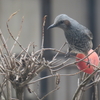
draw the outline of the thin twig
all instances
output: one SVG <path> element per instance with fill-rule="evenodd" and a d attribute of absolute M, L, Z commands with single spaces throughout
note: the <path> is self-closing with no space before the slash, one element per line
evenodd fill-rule
<path fill-rule="evenodd" d="M 7 27 L 7 29 L 9 33 L 12 38 L 19 46 L 25 53 L 27 53 L 27 54 L 31 59 L 33 61 L 34 63 L 34 61 L 30 55 L 29 56 L 29 52 L 28 54 L 25 48 L 15 39 L 10 30 L 9 27 L 8 23 L 12 17 L 16 14 L 17 14 L 18 11 L 17 11 L 11 15 L 6 23 Z"/>
<path fill-rule="evenodd" d="M 26 50 L 24 51 L 23 49 L 16 57 L 17 60 L 19 56 L 20 57 L 22 53 L 25 53 L 23 52 L 27 51 L 28 47 L 24 49 Z M 32 43 L 29 45 L 32 46 L 34 44 Z"/>
<path fill-rule="evenodd" d="M 97 47 L 89 54 L 83 58 L 77 61 L 76 62 L 76 63 L 82 61 L 87 58 L 94 52 L 99 48 L 100 48 L 100 45 L 97 46 L 99 47 Z"/>
<path fill-rule="evenodd" d="M 8 17 L 8 22 L 9 22 L 11 18 L 19 12 L 19 10 L 10 15 L 9 19 Z"/>
<path fill-rule="evenodd" d="M 35 95 L 38 100 L 41 100 L 38 96 L 36 92 L 34 91 L 32 91 Z"/>
<path fill-rule="evenodd" d="M 41 49 L 45 48 L 44 47 L 44 29 L 46 21 L 46 19 L 47 15 L 45 15 L 43 19 L 42 32 L 42 42 Z"/>
<path fill-rule="evenodd" d="M 53 75 L 46 76 L 38 79 L 29 83 L 28 84 L 28 85 L 33 84 L 37 82 L 48 78 L 55 77 L 57 76 L 57 74 L 53 74 Z M 61 76 L 74 76 L 84 71 L 82 70 L 75 73 L 71 74 L 58 74 Z M 86 70 L 85 68 L 84 70 Z"/>
<path fill-rule="evenodd" d="M 41 52 L 41 50 L 45 51 L 49 50 L 57 52 L 64 54 L 67 54 L 65 52 L 57 50 L 58 49 L 52 48 L 44 48 L 39 50 L 38 50 L 34 53 L 33 57 Z"/>
<path fill-rule="evenodd" d="M 94 84 L 94 90 L 95 90 L 94 94 L 95 100 L 99 100 L 98 96 L 99 98 L 98 92 L 98 88 L 97 84 L 98 83 Z M 95 74 L 94 77 L 94 81 L 96 77 L 96 76 Z"/>
<path fill-rule="evenodd" d="M 42 32 L 42 40 L 41 49 L 45 48 L 44 47 L 44 29 L 46 21 L 46 19 L 47 15 L 45 15 L 43 19 Z M 42 59 L 43 56 L 43 51 L 42 49 L 40 53 Z"/>
<path fill-rule="evenodd" d="M 32 44 L 34 43 L 29 43 L 29 44 L 26 50 L 27 53 L 25 53 L 24 58 L 25 59 L 29 50 L 29 49 L 31 45 Z"/>
<path fill-rule="evenodd" d="M 97 76 L 94 81 L 90 83 L 87 85 L 86 86 L 87 88 L 84 90 L 88 90 L 87 89 L 89 86 L 89 88 L 96 84 L 100 81 L 100 76 Z"/>
<path fill-rule="evenodd" d="M 59 89 L 61 87 L 56 87 L 56 88 L 48 93 L 39 100 L 42 100 L 50 94 Z"/>
<path fill-rule="evenodd" d="M 54 57 L 53 58 L 52 60 L 53 62 L 59 53 L 58 51 Z M 59 50 L 60 52 L 62 49 L 66 44 L 66 41 L 61 47 Z"/>
<path fill-rule="evenodd" d="M 64 65 L 67 66 L 65 65 L 70 59 L 69 57 L 68 59 L 62 62 L 61 64 L 53 66 L 54 67 L 49 67 L 53 69 L 58 68 L 60 67 L 62 70 L 61 66 L 65 67 L 64 66 Z M 70 64 L 69 63 L 69 65 L 70 65 Z"/>
<path fill-rule="evenodd" d="M 9 56 L 9 50 L 7 44 L 3 35 L 0 29 L 0 38 L 6 51 Z"/>
<path fill-rule="evenodd" d="M 17 42 L 15 42 L 18 41 L 19 38 L 22 30 L 22 25 L 24 20 L 24 16 L 23 15 L 22 20 L 19 32 L 16 38 L 16 40 L 14 43 L 10 51 L 10 53 L 11 53 L 15 46 Z"/>
<path fill-rule="evenodd" d="M 7 100 L 7 98 L 5 94 L 3 89 L 3 85 L 0 85 L 1 90 L 3 94 L 3 96 L 5 99 L 6 100 Z"/>
<path fill-rule="evenodd" d="M 77 99 L 76 99 L 78 95 L 78 94 L 83 87 L 85 87 L 88 82 L 91 78 L 92 76 L 93 78 L 93 75 L 99 70 L 97 70 L 95 71 L 82 81 L 76 91 L 74 95 L 72 100 L 79 100 Z"/>

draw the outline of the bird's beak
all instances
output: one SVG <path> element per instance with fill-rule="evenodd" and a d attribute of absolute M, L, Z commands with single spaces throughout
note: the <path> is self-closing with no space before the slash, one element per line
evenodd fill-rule
<path fill-rule="evenodd" d="M 50 29 L 56 27 L 56 24 L 53 24 L 51 25 L 46 29 Z"/>

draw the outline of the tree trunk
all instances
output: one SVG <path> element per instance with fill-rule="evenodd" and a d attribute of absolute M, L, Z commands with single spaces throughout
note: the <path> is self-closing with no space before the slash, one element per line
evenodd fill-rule
<path fill-rule="evenodd" d="M 24 93 L 24 88 L 20 87 L 22 88 L 17 88 L 16 91 L 16 96 L 18 100 L 24 100 L 24 96 L 23 91 Z"/>

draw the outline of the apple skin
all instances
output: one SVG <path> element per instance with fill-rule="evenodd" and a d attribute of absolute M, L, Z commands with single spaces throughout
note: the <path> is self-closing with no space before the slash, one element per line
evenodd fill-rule
<path fill-rule="evenodd" d="M 83 72 L 90 74 L 92 74 L 96 68 L 95 69 L 92 65 L 89 65 L 91 64 L 92 64 L 96 66 L 100 65 L 99 64 L 99 58 L 97 53 L 95 51 L 94 53 L 92 48 L 88 53 L 89 55 L 92 51 L 93 52 L 89 57 L 88 55 L 88 58 L 84 59 L 84 60 L 84 61 L 81 61 L 77 63 L 76 62 L 77 67 L 79 70 L 83 70 Z M 76 59 L 77 62 L 79 59 L 77 59 L 78 58 L 82 59 L 87 56 L 84 55 L 85 54 L 80 54 L 80 53 L 75 56 L 77 57 Z M 89 62 L 90 64 L 87 64 L 88 63 L 85 63 L 87 62 L 88 62 L 89 60 Z M 85 61 L 87 61 L 86 62 L 84 62 Z"/>

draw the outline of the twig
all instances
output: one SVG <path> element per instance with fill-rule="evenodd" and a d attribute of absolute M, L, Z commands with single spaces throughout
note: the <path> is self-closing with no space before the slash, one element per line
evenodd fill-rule
<path fill-rule="evenodd" d="M 38 96 L 36 92 L 34 91 L 32 91 L 35 95 L 38 100 L 41 100 Z"/>
<path fill-rule="evenodd" d="M 51 67 L 54 68 L 60 67 L 60 68 L 53 70 L 51 70 L 55 72 L 60 70 L 67 66 L 73 65 L 81 61 L 83 61 L 87 63 L 88 62 L 84 61 L 85 56 L 84 58 L 77 61 L 72 61 L 74 62 L 69 63 L 66 65 L 63 64 L 64 62 L 59 65 L 55 67 Z M 90 65 L 98 69 L 99 71 L 100 69 L 99 67 L 95 65 L 90 63 L 89 65 Z M 61 67 L 59 66 L 64 65 Z M 68 58 L 68 60 L 69 60 L 69 59 Z M 65 62 L 66 62 L 66 61 L 65 60 Z M 87 66 L 87 68 L 88 68 L 88 67 Z"/>
<path fill-rule="evenodd" d="M 95 93 L 95 100 L 99 100 L 98 95 L 98 88 L 97 84 L 94 85 L 95 91 L 94 95 Z"/>
<path fill-rule="evenodd" d="M 24 49 L 26 50 L 24 51 L 23 49 L 16 57 L 17 60 L 19 56 L 20 57 L 22 53 L 25 53 L 23 52 L 27 51 L 28 47 Z M 29 47 L 31 46 L 32 46 L 33 43 L 31 43 Z"/>
<path fill-rule="evenodd" d="M 38 79 L 29 83 L 28 84 L 28 85 L 33 84 L 37 82 L 48 78 L 55 77 L 57 76 L 57 74 L 53 74 L 53 75 L 46 76 Z M 71 74 L 58 74 L 61 76 L 74 76 L 84 71 L 82 70 L 75 73 Z M 85 68 L 85 70 L 86 70 L 86 69 Z"/>
<path fill-rule="evenodd" d="M 41 50 L 45 51 L 49 50 L 57 52 L 64 54 L 66 54 L 66 53 L 58 50 L 54 48 L 44 48 L 39 50 L 38 50 L 34 53 L 33 57 L 39 53 L 41 52 Z"/>
<path fill-rule="evenodd" d="M 15 42 L 18 41 L 19 38 L 22 30 L 22 25 L 24 20 L 24 16 L 23 15 L 22 20 L 19 32 L 16 38 L 16 40 L 14 43 L 10 51 L 10 53 L 11 53 L 15 46 L 17 42 Z M 11 19 L 11 18 L 10 17 L 10 19 Z"/>
<path fill-rule="evenodd" d="M 54 70 L 51 71 L 56 72 L 62 69 L 71 65 L 74 65 L 75 63 L 76 62 L 71 62 L 71 63 L 64 65 L 62 63 L 63 66 Z"/>
<path fill-rule="evenodd" d="M 88 87 L 90 87 L 96 84 L 100 81 L 100 76 L 97 76 L 95 80 L 87 85 L 85 86 Z M 88 88 L 84 89 L 86 90 Z"/>
<path fill-rule="evenodd" d="M 52 60 L 53 62 L 59 53 L 58 51 L 54 57 L 53 58 Z M 66 44 L 66 41 L 61 47 L 59 50 L 60 52 L 62 49 Z M 49 62 L 49 64 L 50 64 L 50 63 Z"/>
<path fill-rule="evenodd" d="M 6 23 L 8 31 L 13 40 L 19 45 L 19 47 L 23 48 L 21 49 L 24 50 L 26 53 L 26 51 L 20 43 L 15 39 L 10 30 L 9 27 L 8 23 L 12 17 L 16 14 L 17 14 L 18 11 L 17 11 L 12 14 L 11 15 L 8 19 L 8 21 Z"/>
<path fill-rule="evenodd" d="M 99 100 L 98 95 L 99 97 L 98 92 L 98 88 L 97 84 L 98 83 L 94 84 L 94 90 L 95 90 L 94 94 L 95 100 Z M 94 77 L 94 81 L 96 77 L 96 76 L 95 74 Z"/>
<path fill-rule="evenodd" d="M 85 79 L 81 82 L 74 95 L 72 100 L 79 100 L 77 99 L 76 99 L 78 95 L 78 94 L 85 85 L 86 87 L 86 85 L 91 78 L 92 76 L 93 78 L 93 75 L 99 70 L 94 71 L 92 74 L 91 74 Z"/>
<path fill-rule="evenodd" d="M 46 21 L 46 19 L 47 15 L 45 15 L 43 19 L 42 32 L 42 40 L 41 49 L 45 48 L 44 47 L 44 28 Z M 40 55 L 38 57 L 41 55 L 41 59 L 43 56 L 43 50 L 41 50 Z"/>
<path fill-rule="evenodd" d="M 66 60 L 65 61 L 58 65 L 56 65 L 52 67 L 49 67 L 53 69 L 58 68 L 60 67 L 62 70 L 61 66 L 65 67 L 64 66 L 64 65 L 67 66 L 65 65 L 70 59 L 70 58 Z M 50 64 L 51 64 L 51 63 L 50 62 Z"/>
<path fill-rule="evenodd" d="M 45 15 L 43 19 L 42 32 L 42 42 L 41 49 L 45 48 L 44 47 L 44 28 L 46 21 L 46 19 L 47 15 Z"/>
<path fill-rule="evenodd" d="M 6 70 L 11 68 L 11 58 L 9 57 L 5 54 L 3 57 L 4 57 L 4 60 L 7 65 Z M 10 59 L 9 60 L 9 58 L 10 58 Z"/>
<path fill-rule="evenodd" d="M 77 63 L 81 61 L 82 61 L 87 58 L 94 52 L 99 48 L 100 48 L 100 45 L 97 46 L 99 47 L 97 47 L 89 54 L 85 57 L 75 62 Z"/>
<path fill-rule="evenodd" d="M 29 43 L 29 44 L 26 50 L 27 53 L 25 53 L 24 58 L 25 59 L 29 50 L 30 47 L 32 43 Z"/>
<path fill-rule="evenodd" d="M 4 37 L 3 36 L 1 30 L 0 31 L 0 38 L 6 51 L 9 56 L 11 56 L 9 54 L 9 50 Z"/>
<path fill-rule="evenodd" d="M 56 88 L 48 93 L 39 100 L 42 100 L 50 94 L 59 89 L 61 87 L 56 87 Z"/>
<path fill-rule="evenodd" d="M 12 17 L 16 14 L 17 14 L 18 11 L 17 11 L 11 15 L 6 23 L 8 31 L 13 40 L 15 41 L 24 52 L 27 53 L 28 56 L 30 57 L 33 62 L 34 62 L 34 61 L 30 55 L 29 56 L 29 52 L 28 54 L 25 48 L 15 39 L 10 30 L 9 27 L 8 23 Z"/>
<path fill-rule="evenodd" d="M 0 85 L 1 90 L 3 94 L 3 96 L 5 99 L 6 100 L 7 100 L 7 98 L 5 94 L 3 89 L 3 85 Z"/>
<path fill-rule="evenodd" d="M 53 65 L 55 65 L 62 61 L 62 59 L 55 59 L 54 61 L 51 61 L 49 63 L 49 65 L 54 67 Z M 57 67 L 55 66 L 55 67 Z"/>
<path fill-rule="evenodd" d="M 40 99 L 36 92 L 31 90 L 28 85 L 26 86 L 29 92 L 30 93 L 34 93 L 34 94 L 38 100 L 40 100 Z"/>
<path fill-rule="evenodd" d="M 11 18 L 19 12 L 19 10 L 10 15 L 9 19 L 8 17 L 8 22 L 9 22 Z"/>

